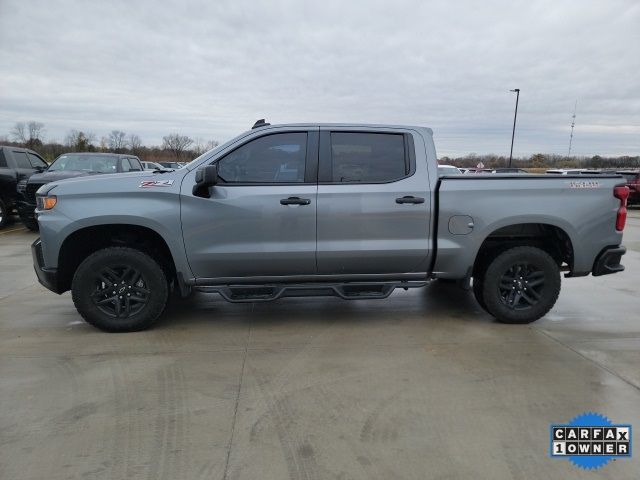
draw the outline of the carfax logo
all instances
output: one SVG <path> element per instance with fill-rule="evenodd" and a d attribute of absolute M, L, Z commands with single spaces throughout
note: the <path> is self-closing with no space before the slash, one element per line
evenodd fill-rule
<path fill-rule="evenodd" d="M 586 469 L 597 469 L 607 464 L 611 459 L 620 457 L 625 458 L 631 458 L 632 438 L 632 425 L 614 425 L 608 418 L 596 413 L 584 413 L 574 418 L 569 424 L 551 425 L 551 436 L 550 455 L 555 458 L 567 458 L 576 466 Z"/>

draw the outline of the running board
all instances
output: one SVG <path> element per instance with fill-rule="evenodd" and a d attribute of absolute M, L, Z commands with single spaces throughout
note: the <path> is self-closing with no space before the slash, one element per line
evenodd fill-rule
<path fill-rule="evenodd" d="M 221 285 L 192 287 L 197 291 L 208 293 L 218 293 L 226 300 L 233 303 L 271 301 L 286 297 L 331 296 L 336 296 L 346 300 L 359 299 L 385 299 L 397 288 L 419 288 L 427 285 L 428 281 L 397 281 L 395 282 L 380 282 L 319 283 L 283 284 L 259 285 Z"/>

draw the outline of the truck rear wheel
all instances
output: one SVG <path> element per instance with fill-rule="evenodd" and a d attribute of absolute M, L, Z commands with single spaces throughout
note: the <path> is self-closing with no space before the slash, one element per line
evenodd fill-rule
<path fill-rule="evenodd" d="M 481 283 L 482 287 L 482 298 L 489 313 L 503 323 L 522 324 L 533 322 L 546 314 L 554 305 L 559 295 L 561 284 L 559 266 L 549 254 L 538 248 L 529 246 L 513 247 L 501 253 L 488 265 Z"/>
<path fill-rule="evenodd" d="M 73 301 L 78 311 L 87 322 L 102 330 L 112 332 L 127 332 L 143 330 L 151 326 L 163 312 L 168 298 L 168 284 L 165 273 L 159 264 L 146 254 L 140 251 L 125 247 L 109 247 L 93 253 L 82 262 L 74 274 L 71 288 Z"/>

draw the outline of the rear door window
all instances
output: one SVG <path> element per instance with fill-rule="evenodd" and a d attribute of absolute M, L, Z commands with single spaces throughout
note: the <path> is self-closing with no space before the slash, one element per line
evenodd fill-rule
<path fill-rule="evenodd" d="M 331 132 L 331 178 L 333 183 L 381 183 L 390 182 L 404 178 L 409 174 L 410 167 L 403 134 L 385 133 Z"/>

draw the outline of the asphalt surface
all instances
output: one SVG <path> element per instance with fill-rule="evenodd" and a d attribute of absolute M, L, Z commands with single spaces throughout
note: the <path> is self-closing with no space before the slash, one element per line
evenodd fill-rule
<path fill-rule="evenodd" d="M 199 294 L 189 301 L 173 304 L 154 330 L 130 334 L 105 334 L 84 323 L 73 308 L 69 293 L 58 297 L 37 284 L 32 268 L 29 244 L 37 237 L 17 224 L 0 232 L 0 479 L 371 479 L 481 478 L 508 479 L 639 478 L 640 452 L 587 474 L 566 460 L 548 458 L 550 423 L 564 423 L 582 412 L 596 411 L 617 423 L 630 423 L 640 432 L 640 211 L 631 212 L 624 243 L 631 249 L 623 260 L 628 270 L 615 276 L 566 279 L 557 305 L 546 317 L 529 326 L 499 325 L 479 308 L 470 293 L 436 282 L 421 290 L 395 292 L 388 300 L 348 301 L 330 298 L 287 299 L 265 304 L 227 304 L 215 295 Z"/>

